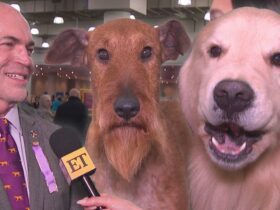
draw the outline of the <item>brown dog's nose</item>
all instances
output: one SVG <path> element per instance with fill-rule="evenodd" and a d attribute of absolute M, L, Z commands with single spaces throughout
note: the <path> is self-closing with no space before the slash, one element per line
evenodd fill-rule
<path fill-rule="evenodd" d="M 240 112 L 246 109 L 251 103 L 254 97 L 254 93 L 250 86 L 246 83 L 242 81 L 230 80 L 224 80 L 220 82 L 219 82 L 214 89 L 214 99 L 218 106 L 223 110 L 229 115 L 234 114 L 232 113 Z"/>
<path fill-rule="evenodd" d="M 114 104 L 114 109 L 118 116 L 128 121 L 131 118 L 135 116 L 136 116 L 140 109 L 140 105 L 138 100 L 135 96 L 131 95 L 125 96 L 119 96 L 116 100 Z"/>

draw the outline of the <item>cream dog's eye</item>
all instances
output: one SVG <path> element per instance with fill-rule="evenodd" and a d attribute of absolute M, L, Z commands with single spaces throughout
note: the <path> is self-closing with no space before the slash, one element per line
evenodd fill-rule
<path fill-rule="evenodd" d="M 222 48 L 220 46 L 216 45 L 212 46 L 211 46 L 208 52 L 211 58 L 212 57 L 213 58 L 220 57 L 220 56 L 222 53 Z"/>
<path fill-rule="evenodd" d="M 280 53 L 276 53 L 272 55 L 271 60 L 271 64 L 274 65 L 278 67 L 280 67 Z"/>

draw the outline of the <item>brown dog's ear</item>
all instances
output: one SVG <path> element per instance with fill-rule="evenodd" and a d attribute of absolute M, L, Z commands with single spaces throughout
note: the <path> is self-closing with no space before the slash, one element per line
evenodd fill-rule
<path fill-rule="evenodd" d="M 56 37 L 48 51 L 45 57 L 45 61 L 46 63 L 57 64 L 68 62 L 76 66 L 81 66 L 84 62 L 84 51 L 88 44 L 88 41 L 87 32 L 82 30 L 76 29 L 69 29 L 62 32 Z"/>
<path fill-rule="evenodd" d="M 179 54 L 183 55 L 189 48 L 191 45 L 191 41 L 189 37 L 181 23 L 175 20 L 171 20 L 166 23 L 158 28 L 160 36 L 160 40 L 162 47 L 162 59 L 163 61 L 170 60 L 174 60 L 178 58 Z"/>

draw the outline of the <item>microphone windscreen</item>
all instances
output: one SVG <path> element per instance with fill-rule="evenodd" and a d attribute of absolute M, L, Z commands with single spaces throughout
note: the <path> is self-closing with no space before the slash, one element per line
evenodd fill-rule
<path fill-rule="evenodd" d="M 50 144 L 52 149 L 56 155 L 59 159 L 64 156 L 82 147 L 81 141 L 82 143 L 82 137 L 75 129 L 68 127 L 64 127 L 55 131 L 50 137 Z"/>
<path fill-rule="evenodd" d="M 100 195 L 90 177 L 89 176 L 93 174 L 96 169 L 89 155 L 86 150 L 82 145 L 82 137 L 80 133 L 74 129 L 70 127 L 64 127 L 57 130 L 50 136 L 50 140 L 49 142 L 52 149 L 56 155 L 60 160 L 59 164 L 64 175 L 68 183 L 71 184 L 74 180 L 82 183 L 89 197 L 94 196 L 98 196 Z M 101 210 L 101 207 L 97 207 L 96 210 Z"/>

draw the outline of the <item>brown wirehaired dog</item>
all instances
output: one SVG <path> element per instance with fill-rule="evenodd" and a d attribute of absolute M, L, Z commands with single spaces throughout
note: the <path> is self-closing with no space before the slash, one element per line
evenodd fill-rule
<path fill-rule="evenodd" d="M 272 11 L 252 8 L 241 8 L 234 11 L 209 23 L 196 38 L 191 55 L 182 68 L 180 74 L 180 92 L 184 113 L 193 131 L 192 141 L 194 145 L 191 151 L 189 171 L 192 210 L 276 210 L 280 208 L 280 106 L 280 16 Z"/>
<path fill-rule="evenodd" d="M 69 61 L 75 64 L 85 61 L 92 73 L 93 109 L 93 120 L 89 129 L 86 145 L 89 152 L 92 156 L 97 168 L 94 179 L 100 191 L 117 195 L 130 200 L 147 210 L 175 209 L 180 210 L 187 209 L 187 199 L 184 169 L 179 150 L 176 146 L 180 134 L 174 124 L 161 113 L 159 99 L 159 83 L 160 67 L 162 62 L 169 59 L 175 59 L 189 48 L 190 41 L 182 26 L 176 21 L 170 21 L 156 29 L 138 20 L 120 19 L 109 22 L 98 27 L 92 32 L 86 32 L 79 30 L 68 30 L 58 35 L 46 57 L 46 61 L 54 63 Z"/>

